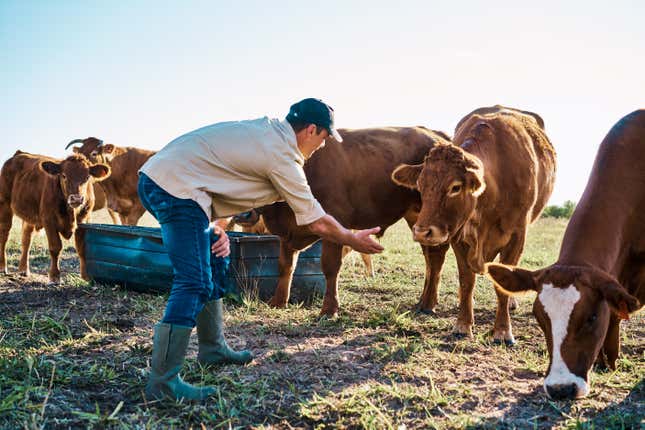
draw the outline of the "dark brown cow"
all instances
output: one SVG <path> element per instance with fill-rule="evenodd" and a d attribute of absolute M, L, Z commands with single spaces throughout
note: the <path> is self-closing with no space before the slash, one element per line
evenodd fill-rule
<path fill-rule="evenodd" d="M 94 203 L 93 182 L 107 178 L 111 172 L 109 166 L 102 164 L 92 164 L 83 155 L 72 155 L 61 161 L 43 156 L 17 151 L 14 156 L 5 162 L 0 173 L 0 271 L 7 273 L 6 258 L 6 246 L 14 214 L 23 220 L 22 239 L 22 250 L 19 271 L 29 275 L 29 252 L 33 231 L 44 227 L 47 236 L 51 261 L 49 276 L 50 282 L 60 282 L 59 256 L 62 246 L 60 235 L 68 240 L 75 231 L 77 224 L 86 220 L 92 210 Z M 79 238 L 75 235 L 76 248 L 79 254 L 81 275 L 86 279 L 84 252 Z"/>
<path fill-rule="evenodd" d="M 476 274 L 484 272 L 484 263 L 492 261 L 499 253 L 501 262 L 516 264 L 522 253 L 528 225 L 538 217 L 552 192 L 555 176 L 555 152 L 535 117 L 513 109 L 499 108 L 482 108 L 487 114 L 472 114 L 461 120 L 454 139 L 454 145 L 439 145 L 432 149 L 422 164 L 401 166 L 393 173 L 393 180 L 399 184 L 420 191 L 423 203 L 418 219 L 413 228 L 414 239 L 423 245 L 439 247 L 445 254 L 448 242 L 452 245 L 457 261 L 460 285 L 459 298 L 459 313 L 454 331 L 459 335 L 472 336 L 473 314 L 473 292 Z M 514 343 L 509 314 L 509 298 L 498 291 L 498 303 L 493 334 L 495 342 Z M 429 291 L 425 291 L 421 301 L 422 310 L 432 311 L 436 304 L 438 277 L 434 283 L 429 285 Z"/>
<path fill-rule="evenodd" d="M 97 163 L 104 163 L 110 166 L 112 171 L 110 177 L 100 183 L 107 197 L 107 208 L 118 213 L 122 224 L 127 225 L 135 225 L 144 213 L 145 209 L 139 199 L 137 191 L 138 177 L 138 170 L 156 152 L 132 147 L 120 147 L 110 144 L 105 144 L 99 139 L 92 137 L 84 139 L 77 139 L 70 142 L 66 148 L 76 143 L 81 143 L 81 146 L 73 148 L 74 152 L 85 155 L 91 161 Z"/>
<path fill-rule="evenodd" d="M 620 349 L 620 320 L 628 317 L 645 303 L 645 110 L 638 110 L 620 120 L 611 130 L 602 142 L 582 198 L 575 210 L 565 232 L 557 263 L 544 269 L 532 271 L 495 264 L 488 265 L 488 275 L 500 286 L 509 293 L 537 291 L 533 311 L 545 335 L 550 359 L 548 373 L 544 384 L 547 394 L 554 398 L 583 397 L 589 392 L 588 373 L 594 361 L 614 369 Z"/>
<path fill-rule="evenodd" d="M 450 142 L 447 135 L 421 127 L 392 127 L 352 130 L 339 130 L 344 139 L 341 144 L 329 137 L 324 148 L 317 151 L 307 162 L 304 169 L 313 193 L 324 209 L 347 228 L 362 229 L 380 225 L 382 235 L 385 229 L 403 217 L 410 226 L 415 223 L 420 204 L 419 192 L 396 186 L 389 178 L 395 167 L 402 163 L 416 163 L 422 161 L 425 155 L 435 144 Z M 294 215 L 286 203 L 280 202 L 260 208 L 269 231 L 280 236 L 279 281 L 270 304 L 277 307 L 285 307 L 289 299 L 291 280 L 299 252 L 320 238 L 310 233 L 307 227 L 297 227 Z M 342 259 L 342 245 L 323 240 L 322 249 L 322 269 L 326 278 L 326 289 L 321 314 L 332 316 L 339 310 L 337 281 Z M 427 266 L 441 265 L 436 258 L 443 259 L 443 255 L 426 246 L 422 246 Z M 426 273 L 436 273 L 427 267 Z M 433 280 L 426 278 L 426 285 Z"/>

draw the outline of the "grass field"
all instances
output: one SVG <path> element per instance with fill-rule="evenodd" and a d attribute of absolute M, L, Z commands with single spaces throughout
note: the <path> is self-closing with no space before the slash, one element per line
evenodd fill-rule
<path fill-rule="evenodd" d="M 616 371 L 591 374 L 591 396 L 579 401 L 550 401 L 543 392 L 542 383 L 548 361 L 543 338 L 531 313 L 532 295 L 521 297 L 512 318 L 517 344 L 509 348 L 492 344 L 490 335 L 495 311 L 495 294 L 489 281 L 479 277 L 476 292 L 474 340 L 457 340 L 450 334 L 456 315 L 457 274 L 453 255 L 448 256 L 444 270 L 437 316 L 415 315 L 414 305 L 420 296 L 424 270 L 423 258 L 402 222 L 389 229 L 382 241 L 387 251 L 373 259 L 377 276 L 365 279 L 358 255 L 347 256 L 340 282 L 341 313 L 336 320 L 318 319 L 320 302 L 276 311 L 252 298 L 228 307 L 227 319 L 229 344 L 252 349 L 258 357 L 246 367 L 229 366 L 203 369 L 195 362 L 196 338 L 183 374 L 188 381 L 216 385 L 220 391 L 209 402 L 199 405 L 150 402 L 142 396 L 151 349 L 152 325 L 161 318 L 165 297 L 128 292 L 120 288 L 87 284 L 76 274 L 77 258 L 69 242 L 62 259 L 63 281 L 59 286 L 47 286 L 46 272 L 49 262 L 44 236 L 37 237 L 32 253 L 32 277 L 24 278 L 14 275 L 0 277 L 0 428 L 273 428 L 371 428 L 376 429 L 443 428 L 569 428 L 602 429 L 642 428 L 645 409 L 645 332 L 642 313 L 622 324 L 623 351 Z M 522 264 L 534 269 L 554 262 L 566 223 L 562 220 L 542 219 L 531 228 Z M 9 250 L 9 267 L 16 271 L 19 255 L 19 222 L 15 223 Z"/>

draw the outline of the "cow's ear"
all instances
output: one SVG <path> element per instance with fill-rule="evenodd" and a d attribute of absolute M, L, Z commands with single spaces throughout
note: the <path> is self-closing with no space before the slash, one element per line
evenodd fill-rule
<path fill-rule="evenodd" d="M 90 167 L 89 171 L 91 176 L 98 180 L 102 180 L 106 178 L 110 175 L 111 172 L 110 167 L 104 164 L 95 164 Z"/>
<path fill-rule="evenodd" d="M 531 291 L 538 291 L 538 284 L 536 281 L 536 277 L 534 272 L 517 267 L 502 265 L 504 264 L 489 263 L 484 266 L 486 274 L 496 285 L 496 287 L 506 294 L 509 295 Z"/>
<path fill-rule="evenodd" d="M 112 144 L 103 144 L 105 145 L 101 145 L 101 153 L 104 154 L 111 154 L 114 152 L 115 148 L 116 147 Z"/>
<path fill-rule="evenodd" d="M 80 148 L 75 146 L 73 148 L 72 146 L 73 153 L 80 153 Z"/>
<path fill-rule="evenodd" d="M 594 285 L 595 288 L 599 290 L 607 301 L 612 310 L 617 314 L 620 319 L 629 319 L 629 314 L 634 312 L 640 309 L 641 305 L 637 299 L 628 293 L 624 287 L 614 280 L 604 280 L 604 282 Z"/>
<path fill-rule="evenodd" d="M 413 165 L 401 164 L 394 170 L 391 176 L 392 180 L 397 184 L 404 187 L 417 190 L 417 181 L 420 174 L 423 168 L 423 164 Z"/>
<path fill-rule="evenodd" d="M 44 161 L 40 163 L 40 168 L 45 172 L 49 174 L 54 176 L 58 175 L 62 172 L 62 168 L 60 163 L 57 163 L 49 161 Z"/>
<path fill-rule="evenodd" d="M 480 168 L 476 169 L 468 169 L 466 172 L 466 180 L 467 188 L 471 194 L 476 197 L 480 196 L 485 190 L 486 186 L 483 176 L 483 169 Z"/>

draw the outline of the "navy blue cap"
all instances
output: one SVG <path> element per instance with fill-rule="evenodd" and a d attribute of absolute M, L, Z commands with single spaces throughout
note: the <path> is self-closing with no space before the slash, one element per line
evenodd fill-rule
<path fill-rule="evenodd" d="M 333 108 L 322 101 L 323 100 L 312 98 L 306 98 L 292 105 L 287 116 L 287 120 L 299 121 L 313 124 L 325 128 L 332 137 L 339 142 L 342 142 L 342 138 L 334 126 L 334 112 Z"/>

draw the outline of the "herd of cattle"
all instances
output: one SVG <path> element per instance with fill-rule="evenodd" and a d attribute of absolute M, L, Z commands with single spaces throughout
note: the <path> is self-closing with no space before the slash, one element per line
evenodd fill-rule
<path fill-rule="evenodd" d="M 459 310 L 454 332 L 471 337 L 474 320 L 473 295 L 476 274 L 486 274 L 495 282 L 498 301 L 492 338 L 497 342 L 514 343 L 509 313 L 513 305 L 511 294 L 532 290 L 537 292 L 533 310 L 546 339 L 550 360 L 544 387 L 552 398 L 578 398 L 588 394 L 588 373 L 594 362 L 614 369 L 620 346 L 619 323 L 645 304 L 645 110 L 636 111 L 620 119 L 601 143 L 585 192 L 566 229 L 557 263 L 535 272 L 516 267 L 523 249 L 528 225 L 537 219 L 550 197 L 555 180 L 556 156 L 539 115 L 498 105 L 475 110 L 458 122 L 454 137 L 422 127 L 395 127 L 342 130 L 343 144 L 332 139 L 305 164 L 305 172 L 314 195 L 329 214 L 345 226 L 356 229 L 381 226 L 380 234 L 403 217 L 422 249 L 426 264 L 424 287 L 417 309 L 432 314 L 437 304 L 440 275 L 448 247 L 454 249 L 459 273 Z M 145 211 L 137 195 L 138 170 L 155 151 L 106 144 L 92 137 L 70 141 L 74 154 L 63 160 L 17 151 L 3 166 L 0 175 L 0 272 L 7 273 L 6 245 L 14 215 L 22 219 L 22 251 L 18 271 L 29 275 L 29 250 L 34 230 L 45 229 L 51 258 L 49 280 L 59 282 L 60 236 L 71 239 L 78 223 L 88 222 L 92 211 L 107 208 L 114 222 L 135 226 Z M 296 226 L 294 214 L 283 201 L 257 209 L 268 231 L 280 237 L 279 280 L 270 305 L 285 308 L 289 299 L 291 281 L 299 252 L 319 239 L 305 227 Z M 323 241 L 321 264 L 327 283 L 321 313 L 330 316 L 339 312 L 338 275 L 345 250 L 335 242 Z M 83 243 L 76 239 L 81 275 L 86 278 Z M 492 263 L 499 254 L 499 264 Z"/>

